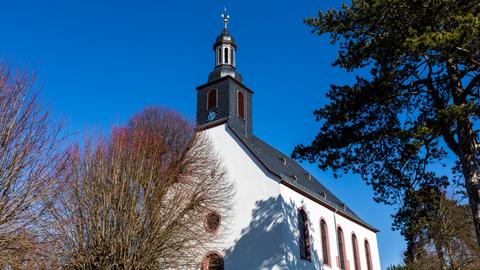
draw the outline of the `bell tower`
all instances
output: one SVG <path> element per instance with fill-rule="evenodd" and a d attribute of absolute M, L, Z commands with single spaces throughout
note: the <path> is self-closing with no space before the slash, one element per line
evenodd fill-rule
<path fill-rule="evenodd" d="M 252 134 L 252 97 L 253 91 L 246 87 L 243 83 L 243 79 L 236 67 L 236 60 L 237 46 L 232 36 L 227 28 L 229 20 L 229 16 L 225 9 L 222 15 L 223 23 L 223 27 L 222 31 L 213 44 L 213 49 L 215 53 L 215 63 L 213 71 L 211 71 L 208 77 L 207 83 L 197 87 L 197 115 L 196 120 L 198 129 L 202 130 L 225 123 L 227 123 L 231 128 L 247 137 Z"/>

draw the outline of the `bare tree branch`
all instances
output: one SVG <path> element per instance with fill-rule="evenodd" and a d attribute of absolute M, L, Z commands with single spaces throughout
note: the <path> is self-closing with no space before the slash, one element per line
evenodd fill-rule
<path fill-rule="evenodd" d="M 60 141 L 59 132 L 61 127 L 50 122 L 47 111 L 38 105 L 33 87 L 34 79 L 25 73 L 19 72 L 12 74 L 7 67 L 1 65 L 0 70 L 0 268 L 9 267 L 15 269 L 40 260 L 41 244 L 43 240 L 36 224 L 44 213 L 46 206 L 41 203 L 48 196 L 57 174 L 61 171 L 64 164 L 64 156 L 56 152 Z"/>
<path fill-rule="evenodd" d="M 174 112 L 156 108 L 150 108 L 132 118 L 127 126 L 114 128 L 111 136 L 96 143 L 92 140 L 86 143 L 84 150 L 74 147 L 70 150 L 71 163 L 62 178 L 64 185 L 51 212 L 50 238 L 54 244 L 56 253 L 64 267 L 70 269 L 162 269 L 198 267 L 205 252 L 216 245 L 227 228 L 231 200 L 234 188 L 208 140 L 195 132 L 193 126 Z M 221 228 L 214 233 L 205 228 L 205 218 L 212 213 L 218 213 L 221 217 Z"/>

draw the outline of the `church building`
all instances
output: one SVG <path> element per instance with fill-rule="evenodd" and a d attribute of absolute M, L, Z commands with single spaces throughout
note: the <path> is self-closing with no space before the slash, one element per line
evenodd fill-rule
<path fill-rule="evenodd" d="M 291 269 L 380 270 L 380 263 L 377 242 L 377 230 L 357 215 L 341 200 L 324 187 L 321 180 L 317 179 L 293 160 L 256 136 L 252 128 L 253 114 L 252 105 L 254 92 L 245 85 L 236 65 L 237 45 L 227 28 L 228 15 L 223 13 L 224 27 L 213 46 L 215 54 L 215 67 L 208 77 L 208 81 L 197 88 L 197 129 L 209 137 L 228 171 L 228 176 L 235 184 L 235 196 L 232 200 L 234 204 L 230 218 L 224 221 L 220 213 L 211 213 L 206 218 L 205 229 L 215 233 L 221 225 L 226 225 L 228 230 L 219 248 L 207 252 L 201 262 L 201 270 L 222 269 L 252 270 L 257 269 Z"/>

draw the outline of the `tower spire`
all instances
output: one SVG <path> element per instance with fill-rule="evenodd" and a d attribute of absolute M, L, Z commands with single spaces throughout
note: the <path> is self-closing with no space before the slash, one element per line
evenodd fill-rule
<path fill-rule="evenodd" d="M 243 83 L 242 77 L 236 68 L 236 54 L 237 46 L 232 36 L 227 28 L 229 20 L 229 15 L 225 7 L 221 16 L 224 26 L 221 32 L 217 37 L 213 46 L 215 53 L 215 67 L 209 74 L 207 83 L 197 87 L 197 126 L 202 129 L 208 128 L 225 123 L 238 133 L 248 137 L 252 134 L 252 91 L 246 87 Z"/>
<path fill-rule="evenodd" d="M 221 16 L 223 18 L 224 28 L 225 29 L 227 29 L 227 27 L 229 19 L 229 15 L 227 11 L 227 9 L 228 8 L 224 7 L 224 10 Z"/>
<path fill-rule="evenodd" d="M 216 39 L 213 45 L 213 49 L 215 52 L 215 68 L 209 75 L 209 82 L 225 76 L 230 76 L 241 82 L 242 81 L 242 77 L 236 69 L 236 51 L 237 47 L 232 36 L 227 28 L 230 16 L 228 12 L 225 6 L 221 16 L 223 20 L 224 26 L 220 34 Z"/>

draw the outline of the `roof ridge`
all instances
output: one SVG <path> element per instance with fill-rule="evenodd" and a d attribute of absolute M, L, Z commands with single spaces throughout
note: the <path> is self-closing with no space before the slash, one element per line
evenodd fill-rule
<path fill-rule="evenodd" d="M 323 202 L 340 213 L 356 221 L 360 224 L 374 231 L 378 232 L 379 230 L 366 222 L 361 218 L 341 200 L 296 161 L 283 153 L 274 147 L 253 134 L 249 137 L 242 136 L 231 127 L 227 123 L 226 127 L 248 148 L 267 170 L 280 178 L 280 180 L 294 186 L 318 200 Z M 287 157 L 287 161 L 285 165 L 278 159 Z M 311 175 L 311 180 L 306 179 L 304 175 L 306 173 Z M 327 198 L 322 198 L 321 193 L 325 192 Z M 292 175 L 298 175 L 297 179 L 293 181 Z M 291 173 L 292 169 L 293 171 L 298 173 Z M 301 170 L 301 175 L 297 171 Z M 273 152 L 273 154 L 268 152 L 268 151 Z M 345 210 L 342 205 L 345 205 Z"/>

